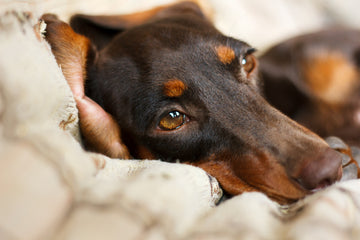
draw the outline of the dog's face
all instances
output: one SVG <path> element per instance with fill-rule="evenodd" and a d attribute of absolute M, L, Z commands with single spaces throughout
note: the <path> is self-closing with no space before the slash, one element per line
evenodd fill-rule
<path fill-rule="evenodd" d="M 100 88 L 102 94 L 97 101 L 101 102 L 104 108 L 116 118 L 125 135 L 124 139 L 128 144 L 134 157 L 158 159 L 159 158 L 171 161 L 179 160 L 193 162 L 232 144 L 228 137 L 234 134 L 239 136 L 232 136 L 245 145 L 253 134 L 245 131 L 256 127 L 247 125 L 254 124 L 243 116 L 254 115 L 247 105 L 251 102 L 261 105 L 259 98 L 259 90 L 255 72 L 256 66 L 256 60 L 252 54 L 254 50 L 245 43 L 217 34 L 206 34 L 202 31 L 184 33 L 183 25 L 179 27 L 173 26 L 161 35 L 169 21 L 165 24 L 160 23 L 150 29 L 146 26 L 139 27 L 134 30 L 129 30 L 120 35 L 104 49 L 100 52 L 95 68 L 94 79 L 104 79 L 89 86 L 89 96 Z M 239 132 L 235 133 L 236 124 Z"/>
<path fill-rule="evenodd" d="M 329 148 L 325 142 L 314 134 L 291 120 L 269 105 L 261 96 L 256 75 L 257 61 L 253 55 L 254 49 L 245 43 L 222 35 L 204 17 L 196 5 L 185 3 L 171 8 L 140 24 L 125 29 L 121 28 L 121 33 L 114 34 L 114 26 L 102 18 L 81 16 L 72 20 L 77 29 L 84 19 L 99 31 L 107 34 L 104 38 L 92 40 L 100 51 L 90 54 L 87 70 L 86 95 L 93 99 L 115 118 L 122 131 L 123 140 L 134 157 L 146 159 L 162 159 L 168 161 L 178 161 L 198 166 L 217 178 L 224 190 L 232 196 L 246 191 L 261 191 L 278 201 L 284 203 L 296 200 L 313 190 L 326 186 L 341 177 L 341 159 L 338 153 Z"/>

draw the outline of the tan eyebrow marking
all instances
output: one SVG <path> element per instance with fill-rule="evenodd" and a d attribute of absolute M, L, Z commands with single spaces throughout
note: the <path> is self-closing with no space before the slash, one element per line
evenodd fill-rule
<path fill-rule="evenodd" d="M 234 50 L 232 48 L 222 45 L 220 45 L 215 48 L 217 55 L 220 61 L 225 64 L 230 64 L 233 60 L 234 62 L 235 56 L 236 58 Z"/>
<path fill-rule="evenodd" d="M 178 79 L 172 79 L 164 83 L 163 88 L 163 92 L 166 96 L 171 97 L 180 97 L 184 92 L 187 88 L 187 87 L 184 82 Z"/>

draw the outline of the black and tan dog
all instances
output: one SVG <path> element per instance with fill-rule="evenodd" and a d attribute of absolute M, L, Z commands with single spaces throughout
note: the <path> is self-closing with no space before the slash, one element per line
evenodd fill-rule
<path fill-rule="evenodd" d="M 282 203 L 294 201 L 313 191 L 333 183 L 341 177 L 341 157 L 318 136 L 290 119 L 268 104 L 261 96 L 257 76 L 257 61 L 253 55 L 254 49 L 244 42 L 222 35 L 207 19 L 195 3 L 184 2 L 135 14 L 115 16 L 92 16 L 78 15 L 73 17 L 69 26 L 52 15 L 43 16 L 47 24 L 46 38 L 52 46 L 52 50 L 74 94 L 79 110 L 81 130 L 88 147 L 113 157 L 130 157 L 145 159 L 161 159 L 167 161 L 178 161 L 200 167 L 218 179 L 223 189 L 232 196 L 247 191 L 260 191 Z"/>
<path fill-rule="evenodd" d="M 260 71 L 264 81 L 265 96 L 274 106 L 298 122 L 304 125 L 321 136 L 326 137 L 332 135 L 338 136 L 351 145 L 360 146 L 360 38 L 360 30 L 335 28 L 316 32 L 292 38 L 269 49 L 260 59 Z"/>

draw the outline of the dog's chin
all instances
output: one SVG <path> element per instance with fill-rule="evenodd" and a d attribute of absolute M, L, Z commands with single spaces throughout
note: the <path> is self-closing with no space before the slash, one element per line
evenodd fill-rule
<path fill-rule="evenodd" d="M 307 191 L 304 189 L 299 185 L 297 187 L 295 184 L 294 188 L 298 190 L 293 191 L 289 191 L 291 192 L 285 194 L 282 192 L 278 192 L 277 189 L 271 189 L 266 191 L 259 189 L 258 191 L 264 192 L 270 199 L 282 205 L 286 205 L 294 203 L 301 199 L 302 199 L 306 196 L 312 192 Z"/>
<path fill-rule="evenodd" d="M 263 193 L 268 196 L 271 200 L 275 201 L 281 205 L 284 205 L 291 204 L 301 199 L 302 199 L 309 194 L 313 193 L 311 192 L 306 190 L 299 184 L 295 182 L 293 186 L 287 186 L 287 189 L 282 188 L 280 189 L 275 186 L 272 189 L 272 186 L 266 186 L 262 185 L 258 186 L 252 186 L 248 184 L 246 184 L 247 186 L 245 191 L 241 191 L 241 192 L 238 191 L 234 192 L 234 189 L 231 189 L 229 193 L 226 189 L 227 187 L 222 185 L 220 181 L 220 184 L 223 188 L 226 193 L 233 196 L 241 194 L 247 192 L 259 192 Z"/>

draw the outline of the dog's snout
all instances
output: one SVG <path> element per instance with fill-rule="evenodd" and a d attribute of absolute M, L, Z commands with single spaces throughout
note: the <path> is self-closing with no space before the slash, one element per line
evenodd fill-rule
<path fill-rule="evenodd" d="M 330 185 L 341 178 L 342 174 L 342 167 L 341 165 L 342 159 L 340 154 L 334 150 L 329 148 L 319 156 L 314 159 L 310 160 L 300 171 L 296 179 L 305 189 L 310 190 L 318 190 L 325 187 Z"/>

